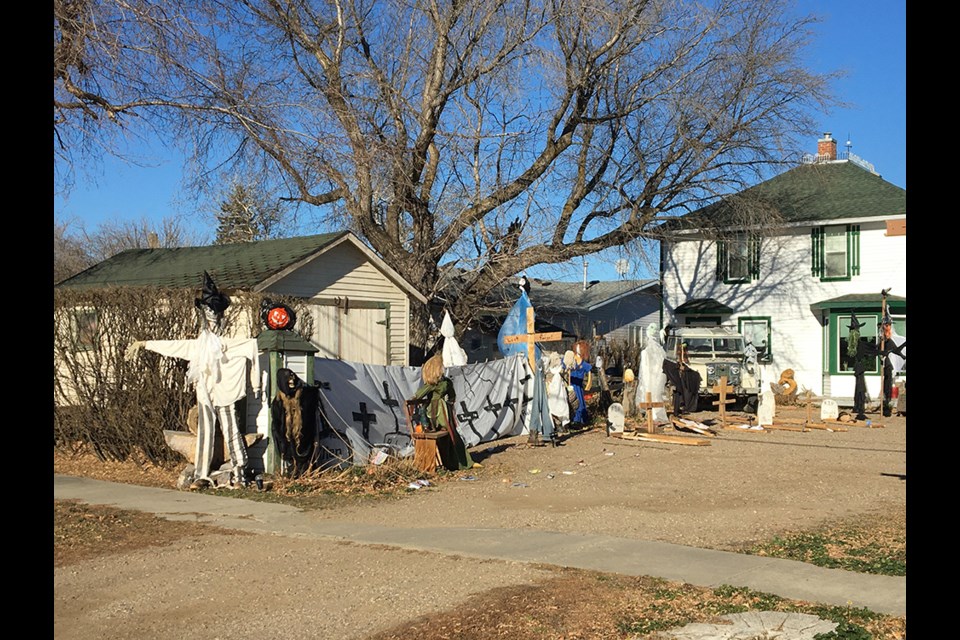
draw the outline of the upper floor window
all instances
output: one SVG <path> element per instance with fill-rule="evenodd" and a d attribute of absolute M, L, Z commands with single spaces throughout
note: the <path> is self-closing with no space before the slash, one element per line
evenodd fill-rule
<path fill-rule="evenodd" d="M 717 279 L 727 283 L 734 283 L 749 282 L 759 277 L 760 237 L 744 232 L 738 232 L 717 241 Z"/>
<path fill-rule="evenodd" d="M 813 276 L 818 277 L 823 281 L 834 280 L 847 280 L 860 273 L 859 244 L 860 229 L 859 225 L 833 225 L 813 228 L 811 232 L 811 272 Z"/>

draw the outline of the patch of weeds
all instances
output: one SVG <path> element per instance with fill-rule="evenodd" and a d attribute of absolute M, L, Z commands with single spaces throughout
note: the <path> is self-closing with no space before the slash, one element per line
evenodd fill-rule
<path fill-rule="evenodd" d="M 829 527 L 817 532 L 805 532 L 780 535 L 765 543 L 756 545 L 745 551 L 749 554 L 789 559 L 827 568 L 836 568 L 863 573 L 898 576 L 906 576 L 906 550 L 903 532 L 898 527 L 881 522 L 865 526 L 851 526 Z"/>
<path fill-rule="evenodd" d="M 658 599 L 673 600 L 677 598 L 682 593 L 676 590 L 665 588 L 656 588 L 653 592 L 653 597 Z"/>
<path fill-rule="evenodd" d="M 627 620 L 622 620 L 616 623 L 617 630 L 622 634 L 645 634 L 657 631 L 663 631 L 688 624 L 692 620 L 684 617 L 675 617 L 659 617 L 655 619 Z"/>
<path fill-rule="evenodd" d="M 816 634 L 813 640 L 872 640 L 873 636 L 864 628 L 856 624 L 844 621 L 840 623 L 833 631 L 829 632 Z"/>
<path fill-rule="evenodd" d="M 727 584 L 723 584 L 713 590 L 713 594 L 718 597 L 729 598 L 738 595 L 745 596 L 749 594 L 750 590 L 746 587 L 737 587 Z"/>
<path fill-rule="evenodd" d="M 754 600 L 752 604 L 753 608 L 766 611 L 776 610 L 784 601 L 782 598 L 774 594 L 762 592 L 751 592 L 751 596 Z"/>
<path fill-rule="evenodd" d="M 846 606 L 814 605 L 810 605 L 802 608 L 803 612 L 812 614 L 824 619 L 839 623 L 843 623 L 852 620 L 863 622 L 881 619 L 883 615 L 866 608 L 861 608 Z"/>
<path fill-rule="evenodd" d="M 726 602 L 716 602 L 710 603 L 706 606 L 706 611 L 715 615 L 724 615 L 736 613 L 742 613 L 748 611 L 750 608 L 745 605 Z"/>

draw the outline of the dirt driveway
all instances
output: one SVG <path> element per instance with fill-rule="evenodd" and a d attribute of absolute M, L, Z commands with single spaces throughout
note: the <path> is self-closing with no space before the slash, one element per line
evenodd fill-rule
<path fill-rule="evenodd" d="M 559 446 L 528 447 L 522 437 L 474 449 L 474 457 L 485 466 L 434 488 L 421 489 L 397 499 L 313 513 L 314 518 L 413 527 L 449 526 L 596 533 L 728 550 L 788 530 L 810 529 L 825 521 L 904 513 L 906 502 L 906 418 L 883 418 L 884 428 L 848 427 L 846 431 L 723 431 L 705 447 L 618 440 L 598 430 L 575 435 Z M 362 638 L 424 613 L 447 610 L 474 594 L 542 581 L 554 570 L 513 563 L 438 556 L 332 542 L 309 543 L 290 537 L 213 535 L 190 540 L 170 547 L 110 556 L 55 570 L 54 635 L 60 639 L 180 638 L 186 634 L 234 640 L 277 637 L 278 628 L 289 638 Z M 782 410 L 778 417 L 800 417 L 801 413 Z"/>

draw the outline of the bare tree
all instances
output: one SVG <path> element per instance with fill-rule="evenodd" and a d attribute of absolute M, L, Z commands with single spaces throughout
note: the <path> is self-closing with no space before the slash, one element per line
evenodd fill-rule
<path fill-rule="evenodd" d="M 463 286 L 453 311 L 459 322 L 469 320 L 484 295 L 503 280 L 532 265 L 563 261 L 648 238 L 656 221 L 697 208 L 719 194 L 735 191 L 787 157 L 797 137 L 815 131 L 810 115 L 830 105 L 829 76 L 809 72 L 801 61 L 814 19 L 796 16 L 787 0 L 465 0 L 252 0 L 182 4 L 149 0 L 57 0 L 61 5 L 84 8 L 77 24 L 55 21 L 55 40 L 66 53 L 55 69 L 55 101 L 60 127 L 68 127 L 72 113 L 179 118 L 175 135 L 186 137 L 214 179 L 217 169 L 270 179 L 293 201 L 316 209 L 320 225 L 354 229 L 401 274 L 429 297 L 440 288 L 443 263 L 459 267 Z M 93 47 L 91 23 L 98 27 L 96 38 L 132 47 Z M 79 89 L 82 79 L 97 79 L 99 91 Z M 84 47 L 71 45 L 69 36 L 86 38 Z"/>

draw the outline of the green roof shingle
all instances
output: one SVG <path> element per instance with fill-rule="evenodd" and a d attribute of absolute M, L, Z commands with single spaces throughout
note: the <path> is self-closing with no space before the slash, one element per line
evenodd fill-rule
<path fill-rule="evenodd" d="M 884 180 L 879 176 L 849 161 L 803 164 L 761 183 L 665 224 L 665 228 L 693 228 L 707 226 L 751 226 L 751 218 L 761 222 L 772 212 L 783 223 L 820 223 L 825 221 L 872 217 L 887 218 L 906 214 L 906 190 Z"/>
<path fill-rule="evenodd" d="M 300 237 L 221 245 L 159 249 L 137 249 L 124 251 L 56 285 L 63 288 L 92 288 L 110 286 L 149 286 L 179 288 L 195 288 L 201 285 L 203 272 L 208 271 L 220 289 L 251 289 L 286 268 L 310 256 L 349 232 L 339 232 Z"/>

